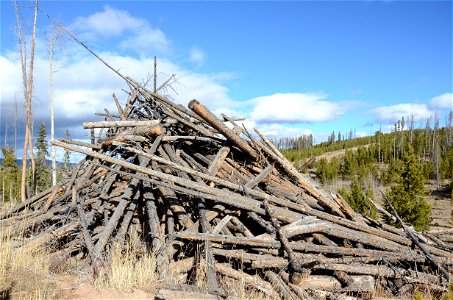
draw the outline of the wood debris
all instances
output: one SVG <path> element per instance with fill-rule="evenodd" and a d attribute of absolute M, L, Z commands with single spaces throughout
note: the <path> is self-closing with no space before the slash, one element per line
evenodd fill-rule
<path fill-rule="evenodd" d="M 161 291 L 156 294 L 164 298 L 178 289 L 178 295 L 202 297 L 193 277 L 203 272 L 208 293 L 205 298 L 228 296 L 228 292 L 221 284 L 223 278 L 233 278 L 272 297 L 285 299 L 314 298 L 345 294 L 360 297 L 372 297 L 378 287 L 390 296 L 397 296 L 420 287 L 429 287 L 431 291 L 445 291 L 449 279 L 439 269 L 446 270 L 451 278 L 453 257 L 451 233 L 416 235 L 355 213 L 339 195 L 328 194 L 294 168 L 266 137 L 257 130 L 258 138 L 228 116 L 217 117 L 198 101 L 192 100 L 186 108 L 150 91 L 132 79 L 126 78 L 131 90 L 124 108 L 114 96 L 118 114 L 97 114 L 105 116 L 105 121 L 83 123 L 86 129 L 101 128 L 97 139 L 91 143 L 67 140 L 53 142 L 57 146 L 86 155 L 68 177 L 55 186 L 0 215 L 0 223 L 17 234 L 23 233 L 24 242 L 17 239 L 18 246 L 31 250 L 47 247 L 55 255 L 86 262 L 96 273 L 108 263 L 107 250 L 115 243 L 123 245 L 133 237 L 139 237 L 156 255 Z M 182 284 L 175 285 L 174 276 L 182 279 Z"/>

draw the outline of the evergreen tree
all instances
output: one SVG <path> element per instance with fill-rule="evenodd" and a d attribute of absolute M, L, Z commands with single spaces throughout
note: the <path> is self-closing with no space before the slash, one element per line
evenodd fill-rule
<path fill-rule="evenodd" d="M 51 186 L 51 173 L 49 167 L 47 166 L 46 159 L 49 155 L 47 139 L 47 132 L 44 123 L 40 123 L 39 131 L 36 145 L 37 149 L 36 164 L 36 192 L 40 192 Z"/>
<path fill-rule="evenodd" d="M 402 175 L 397 180 L 397 184 L 391 187 L 389 199 L 402 220 L 413 225 L 415 229 L 419 231 L 428 229 L 431 219 L 431 208 L 424 198 L 425 193 L 424 188 L 424 178 L 420 167 L 416 159 L 413 148 L 411 144 L 408 143 L 402 157 L 403 163 Z M 392 211 L 387 202 L 386 207 L 387 211 Z"/>
<path fill-rule="evenodd" d="M 3 159 L 2 164 L 0 168 L 1 184 L 0 186 L 2 198 L 3 201 L 13 201 L 19 198 L 20 187 L 19 180 L 19 168 L 17 164 L 15 154 L 13 149 L 8 147 L 2 147 L 1 150 L 3 155 Z"/>
<path fill-rule="evenodd" d="M 366 215 L 372 218 L 377 218 L 377 213 L 375 208 L 372 204 L 367 198 L 373 198 L 370 188 L 365 194 L 360 183 L 356 177 L 352 182 L 350 192 L 343 188 L 338 191 L 349 204 L 354 211 L 358 213 Z"/>
<path fill-rule="evenodd" d="M 71 154 L 69 150 L 65 149 L 63 159 L 63 166 L 62 168 L 64 172 L 68 172 L 70 170 L 70 166 L 69 168 Z M 65 138 L 69 140 L 70 139 L 70 135 L 69 130 L 66 129 L 65 134 Z"/>

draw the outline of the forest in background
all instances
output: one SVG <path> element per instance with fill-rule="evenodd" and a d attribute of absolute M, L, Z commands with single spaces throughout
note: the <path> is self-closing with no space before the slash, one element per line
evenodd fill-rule
<path fill-rule="evenodd" d="M 292 139 L 285 138 L 274 141 L 288 159 L 293 162 L 300 171 L 307 173 L 310 169 L 323 184 L 331 184 L 336 181 L 342 181 L 351 182 L 348 188 L 341 187 L 338 191 L 357 212 L 376 218 L 376 208 L 371 202 L 377 192 L 375 186 L 384 186 L 391 202 L 402 216 L 404 220 L 410 223 L 419 230 L 428 229 L 431 212 L 429 206 L 424 199 L 427 193 L 424 188 L 425 183 L 433 182 L 437 189 L 444 188 L 443 183 L 450 181 L 449 187 L 453 202 L 452 185 L 451 181 L 453 174 L 453 134 L 452 129 L 453 113 L 450 111 L 445 125 L 441 127 L 439 117 L 427 118 L 424 128 L 414 128 L 414 117 L 398 119 L 390 133 L 384 133 L 377 131 L 374 136 L 354 138 L 352 130 L 347 134 L 347 138 L 339 132 L 332 132 L 327 141 L 316 145 L 313 144 L 313 135 L 307 135 Z M 344 150 L 344 155 L 333 155 L 329 157 L 322 154 L 340 150 Z M 388 203 L 384 203 L 389 211 Z M 320 156 L 320 159 L 312 159 Z"/>

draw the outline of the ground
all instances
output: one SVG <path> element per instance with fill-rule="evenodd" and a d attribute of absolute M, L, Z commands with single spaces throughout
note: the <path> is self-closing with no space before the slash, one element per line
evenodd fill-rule
<path fill-rule="evenodd" d="M 443 182 L 438 189 L 434 182 L 431 182 L 425 186 L 425 189 L 430 192 L 430 193 L 427 199 L 432 208 L 432 220 L 430 230 L 436 230 L 448 228 L 452 228 L 453 226 L 452 217 L 453 219 L 452 206 L 452 202 L 450 193 L 447 182 Z"/>

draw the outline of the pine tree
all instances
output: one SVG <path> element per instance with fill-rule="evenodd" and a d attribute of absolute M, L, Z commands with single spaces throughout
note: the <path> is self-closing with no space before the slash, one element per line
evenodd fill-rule
<path fill-rule="evenodd" d="M 412 145 L 408 144 L 407 145 L 402 157 L 403 163 L 403 168 L 401 176 L 397 180 L 397 184 L 392 187 L 389 196 L 390 200 L 400 217 L 405 221 L 413 225 L 415 229 L 419 231 L 429 229 L 429 225 L 431 220 L 431 208 L 424 198 L 425 193 L 424 188 L 424 179 L 421 168 L 417 162 Z M 388 211 L 392 211 L 388 204 L 386 202 L 386 208 Z"/>
<path fill-rule="evenodd" d="M 375 208 L 372 204 L 367 198 L 373 198 L 370 187 L 367 191 L 367 193 L 364 192 L 360 183 L 358 179 L 354 178 L 349 192 L 343 188 L 338 191 L 349 204 L 354 211 L 358 213 L 366 215 L 372 218 L 377 218 L 377 213 Z"/>
<path fill-rule="evenodd" d="M 46 159 L 49 155 L 47 139 L 47 132 L 44 123 L 40 123 L 39 132 L 36 145 L 37 149 L 36 168 L 36 193 L 43 191 L 51 185 L 51 173 L 49 167 L 47 166 Z"/>
<path fill-rule="evenodd" d="M 3 201 L 13 201 L 19 198 L 19 168 L 16 162 L 15 154 L 13 149 L 8 147 L 2 147 L 1 150 L 3 155 L 3 159 L 2 164 L 0 168 L 1 172 L 2 183 L 0 187 Z"/>
<path fill-rule="evenodd" d="M 71 153 L 69 150 L 65 149 L 63 158 L 63 162 L 62 171 L 64 172 L 68 172 L 70 169 L 69 165 L 70 163 Z M 66 129 L 65 133 L 65 137 L 68 141 L 70 139 L 70 135 L 69 130 Z"/>

